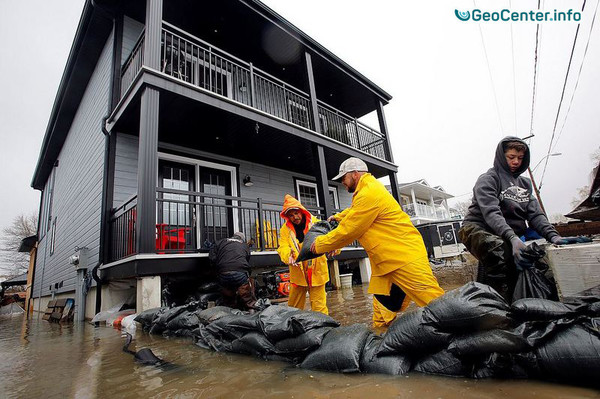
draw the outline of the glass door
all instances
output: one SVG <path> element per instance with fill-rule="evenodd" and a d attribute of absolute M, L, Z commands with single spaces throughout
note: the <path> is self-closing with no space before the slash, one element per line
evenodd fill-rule
<path fill-rule="evenodd" d="M 201 165 L 199 175 L 200 192 L 209 195 L 201 197 L 201 203 L 199 215 L 199 226 L 201 242 L 201 248 L 206 249 L 210 248 L 218 240 L 229 237 L 234 234 L 233 227 L 233 222 L 232 201 L 221 196 L 231 196 L 231 172 L 226 170 L 215 169 L 207 167 Z"/>
<path fill-rule="evenodd" d="M 159 252 L 177 252 L 196 248 L 195 239 L 194 196 L 183 192 L 195 192 L 195 166 L 171 161 L 160 160 L 158 184 L 161 188 L 181 192 L 158 192 L 157 213 L 157 230 L 156 247 Z"/>

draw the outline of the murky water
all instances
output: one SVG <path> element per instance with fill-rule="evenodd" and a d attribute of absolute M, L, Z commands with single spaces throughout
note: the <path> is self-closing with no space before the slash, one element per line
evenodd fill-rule
<path fill-rule="evenodd" d="M 118 331 L 109 327 L 95 328 L 91 325 L 62 326 L 45 322 L 35 316 L 30 322 L 18 317 L 0 319 L 0 397 L 5 398 L 105 398 L 109 397 L 120 398 L 287 398 L 476 398 L 600 398 L 600 392 L 592 389 L 533 381 L 507 380 L 477 380 L 428 376 L 414 373 L 400 377 L 380 375 L 346 375 L 296 369 L 285 363 L 258 360 L 248 356 L 218 353 L 199 348 L 188 339 L 153 336 L 138 332 L 133 348 L 149 347 L 160 357 L 170 362 L 172 366 L 160 368 L 135 364 L 131 355 L 122 352 L 123 339 Z M 370 296 L 366 294 L 366 286 L 356 286 L 351 289 L 329 292 L 327 298 L 331 315 L 345 325 L 357 322 L 369 324 L 371 315 Z"/>

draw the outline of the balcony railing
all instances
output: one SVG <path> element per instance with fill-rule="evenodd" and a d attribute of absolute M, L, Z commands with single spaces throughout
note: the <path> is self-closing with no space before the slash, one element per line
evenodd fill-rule
<path fill-rule="evenodd" d="M 451 218 L 448 212 L 444 207 L 433 207 L 428 205 L 416 204 L 417 205 L 411 203 L 403 206 L 403 210 L 411 217 L 417 217 L 433 219 L 438 220 L 447 219 Z"/>
<path fill-rule="evenodd" d="M 252 107 L 273 116 L 302 127 L 316 131 L 310 99 L 308 94 L 255 67 L 250 63 L 242 60 L 198 38 L 164 22 L 161 37 L 161 72 L 180 80 Z M 385 136 L 354 118 L 318 100 L 318 112 L 321 134 L 381 159 L 388 159 L 385 148 Z M 142 36 L 122 69 L 121 94 L 124 95 L 142 67 L 144 37 Z"/>
<path fill-rule="evenodd" d="M 252 251 L 275 251 L 279 245 L 279 231 L 283 223 L 280 214 L 282 203 L 266 201 L 259 198 L 255 199 L 177 190 L 157 188 L 156 247 L 157 254 L 179 253 L 190 253 L 208 251 L 212 245 L 221 239 L 229 237 L 235 232 L 243 232 Z M 135 240 L 136 223 L 137 197 L 134 197 L 113 212 L 110 224 L 111 240 L 110 261 L 115 261 L 138 253 Z M 313 215 L 322 218 L 322 208 L 309 209 Z M 360 245 L 356 242 L 350 246 L 357 247 Z"/>

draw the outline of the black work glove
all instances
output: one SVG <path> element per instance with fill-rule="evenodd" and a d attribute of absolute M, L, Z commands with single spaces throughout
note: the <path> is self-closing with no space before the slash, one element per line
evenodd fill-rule
<path fill-rule="evenodd" d="M 527 248 L 527 246 L 521 241 L 519 237 L 515 236 L 514 237 L 510 239 L 510 241 L 512 248 L 512 253 L 517 269 L 521 270 L 519 266 L 519 263 L 523 262 L 522 251 Z"/>
<path fill-rule="evenodd" d="M 564 245 L 580 243 L 588 243 L 593 241 L 590 238 L 581 236 L 573 237 L 568 237 L 556 236 L 551 239 L 552 243 L 556 245 Z"/>

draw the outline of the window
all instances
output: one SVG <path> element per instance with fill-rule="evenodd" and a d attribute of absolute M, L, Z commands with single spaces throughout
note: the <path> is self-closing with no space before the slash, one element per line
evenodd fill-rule
<path fill-rule="evenodd" d="M 43 237 L 50 228 L 52 219 L 52 208 L 53 196 L 55 177 L 55 172 L 56 168 L 53 169 L 49 177 L 43 192 L 42 199 L 42 207 L 40 218 L 40 230 L 39 232 L 40 238 Z"/>
<path fill-rule="evenodd" d="M 300 201 L 307 209 L 312 208 L 316 208 L 320 206 L 320 205 L 317 193 L 317 187 L 316 183 L 298 180 L 296 182 L 296 187 L 297 197 Z M 338 196 L 337 187 L 329 186 L 329 195 L 333 204 L 335 209 L 340 209 Z"/>

